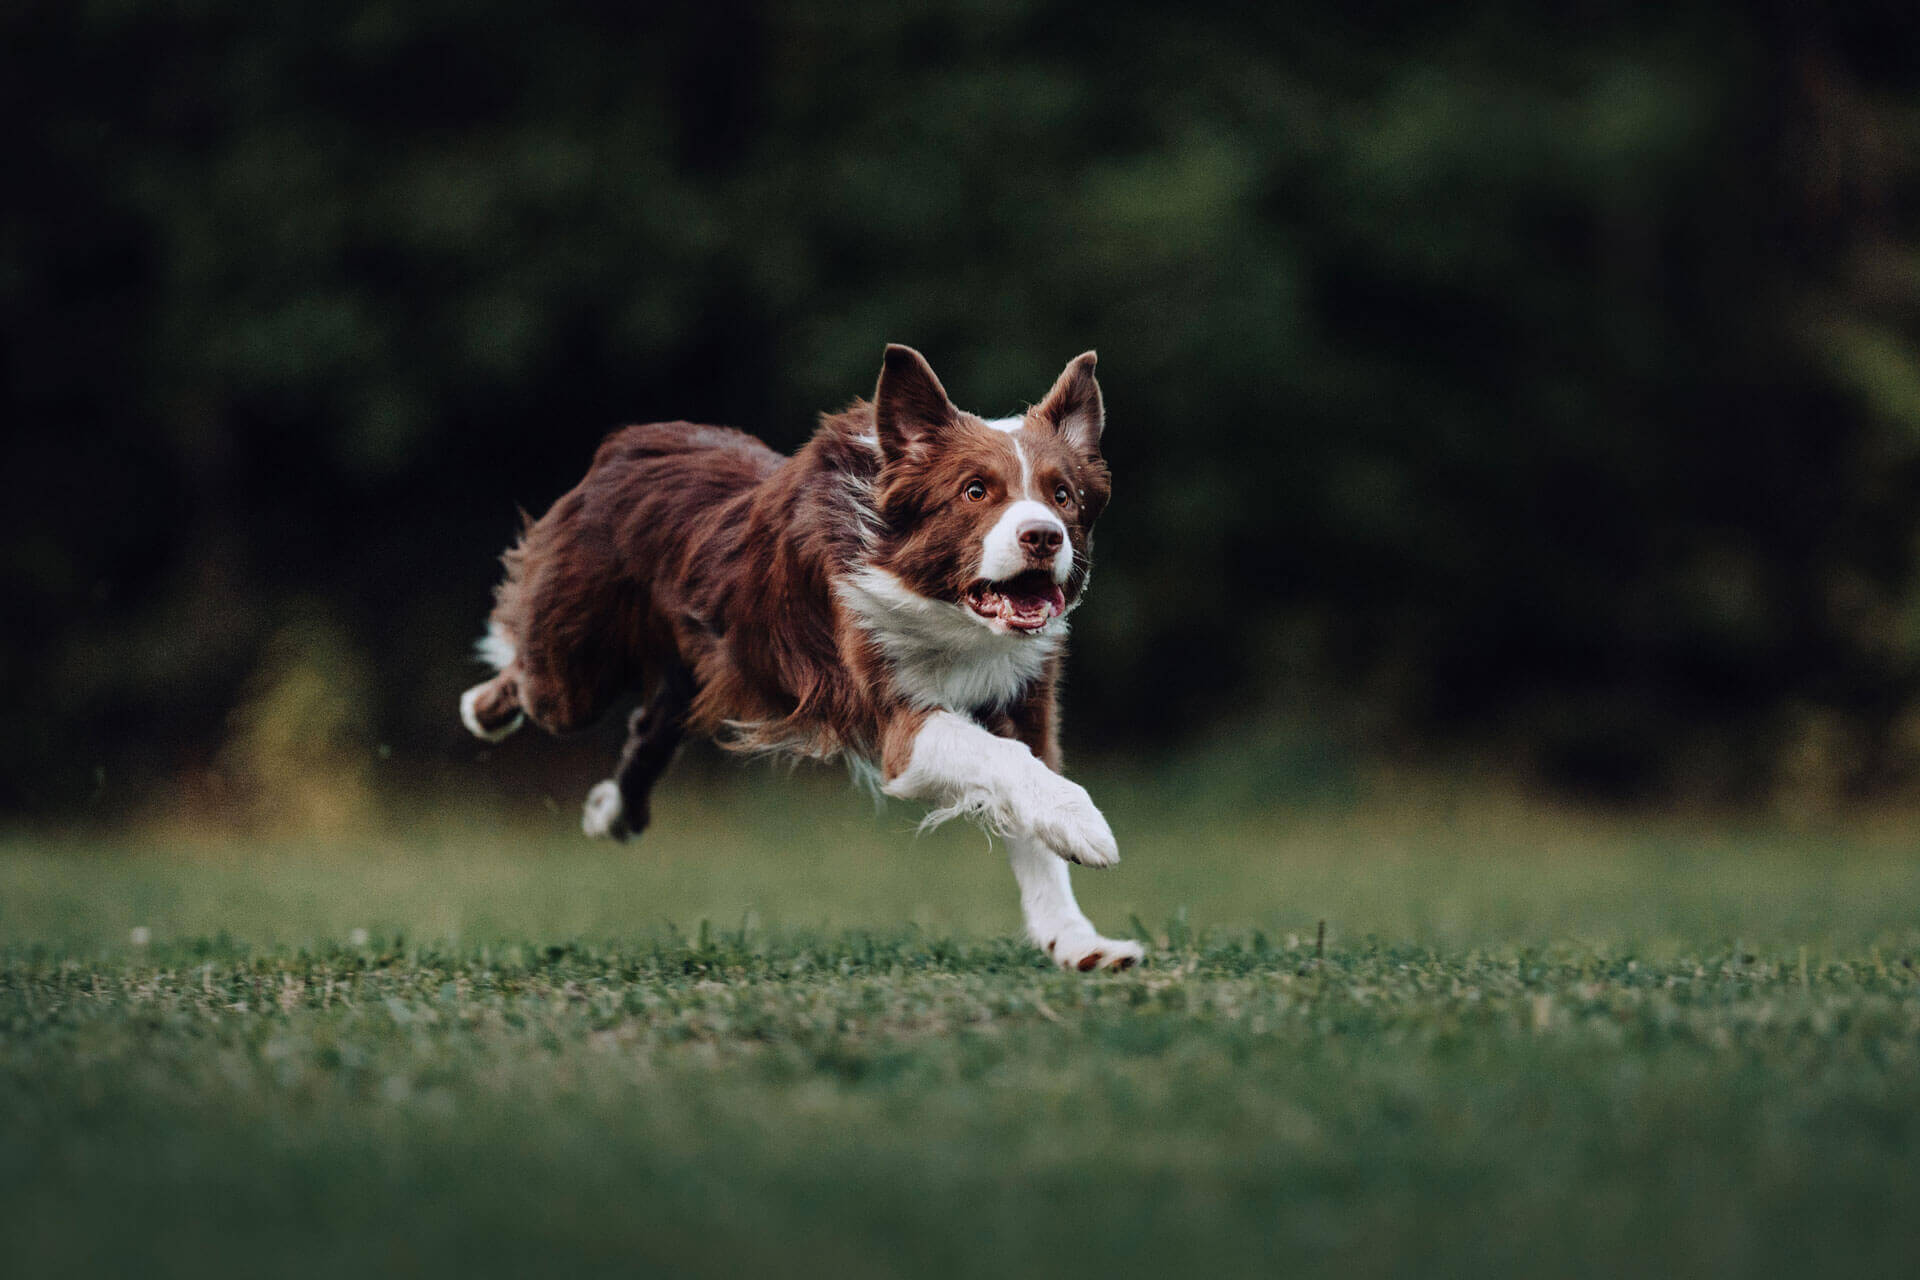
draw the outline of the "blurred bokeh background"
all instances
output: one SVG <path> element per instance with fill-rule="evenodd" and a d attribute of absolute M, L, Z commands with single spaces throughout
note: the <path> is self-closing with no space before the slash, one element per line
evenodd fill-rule
<path fill-rule="evenodd" d="M 516 508 L 544 509 L 618 423 L 676 417 L 740 424 L 790 449 L 826 410 L 870 390 L 884 341 L 920 346 L 962 405 L 998 414 L 1039 396 L 1068 357 L 1098 347 L 1117 485 L 1071 667 L 1068 746 L 1079 757 L 1230 762 L 1251 786 L 1306 793 L 1390 765 L 1615 802 L 1826 808 L 1920 786 L 1920 46 L 1911 3 L 1298 4 L 828 3 L 22 3 L 0 13 L 10 195 L 0 205 L 0 324 L 4 331 L 0 807 L 43 820 L 191 815 L 290 825 L 357 820 L 392 795 L 479 788 L 533 798 L 546 769 L 569 807 L 608 743 L 518 745 L 513 769 L 482 761 L 452 714 Z"/>

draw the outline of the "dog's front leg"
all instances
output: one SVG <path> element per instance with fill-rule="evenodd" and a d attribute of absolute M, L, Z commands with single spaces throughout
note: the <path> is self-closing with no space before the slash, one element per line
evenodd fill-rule
<path fill-rule="evenodd" d="M 889 729 L 882 751 L 886 794 L 936 806 L 928 821 L 936 823 L 957 816 L 969 816 L 1010 841 L 1029 839 L 1067 861 L 1096 868 L 1114 865 L 1120 856 L 1111 829 L 1083 787 L 1048 769 L 1024 743 L 992 733 L 970 718 L 947 711 L 933 711 L 916 720 L 907 714 Z"/>
<path fill-rule="evenodd" d="M 1085 971 L 1097 969 L 1127 969 L 1140 962 L 1145 952 L 1139 942 L 1107 938 L 1100 935 L 1078 906 L 1069 881 L 1069 867 L 1047 847 L 1031 836 L 1012 836 L 1007 840 L 1011 865 L 1020 888 L 1022 909 L 1029 938 L 1063 968 Z"/>
<path fill-rule="evenodd" d="M 1024 742 L 992 733 L 970 719 L 938 710 L 916 720 L 906 716 L 891 730 L 883 752 L 887 794 L 936 805 L 931 822 L 961 815 L 974 817 L 1005 838 L 1029 937 L 1061 967 L 1080 970 L 1130 968 L 1144 957 L 1140 943 L 1103 937 L 1080 910 L 1071 887 L 1066 860 L 1092 866 L 1110 866 L 1119 858 L 1111 830 L 1083 788 L 1048 768 Z"/>

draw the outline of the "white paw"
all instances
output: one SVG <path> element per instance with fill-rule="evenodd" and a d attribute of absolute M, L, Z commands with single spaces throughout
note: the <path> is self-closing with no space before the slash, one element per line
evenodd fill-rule
<path fill-rule="evenodd" d="M 624 815 L 624 805 L 617 784 L 611 780 L 604 780 L 593 787 L 589 792 L 583 808 L 582 829 L 586 837 L 598 839 L 624 840 L 628 833 Z"/>
<path fill-rule="evenodd" d="M 1059 856 L 1067 861 L 1092 868 L 1110 867 L 1120 861 L 1117 843 L 1109 825 L 1084 788 L 1066 779 L 1048 775 L 1052 783 L 1025 815 L 1032 834 Z"/>
<path fill-rule="evenodd" d="M 475 737 L 490 743 L 496 743 L 503 740 L 521 727 L 524 722 L 524 713 L 516 713 L 513 719 L 496 729 L 489 731 L 481 725 L 474 708 L 479 696 L 488 686 L 484 684 L 472 687 L 463 694 L 460 701 L 460 716 L 463 724 Z"/>
<path fill-rule="evenodd" d="M 1144 949 L 1139 942 L 1105 938 L 1086 930 L 1068 932 L 1056 938 L 1045 941 L 1042 945 L 1057 965 L 1064 969 L 1083 971 L 1105 970 L 1118 971 L 1132 968 L 1144 960 Z"/>

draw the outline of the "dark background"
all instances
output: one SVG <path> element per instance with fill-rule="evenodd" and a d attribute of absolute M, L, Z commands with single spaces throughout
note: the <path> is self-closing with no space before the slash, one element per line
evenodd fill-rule
<path fill-rule="evenodd" d="M 1076 753 L 1273 760 L 1276 779 L 1396 762 L 1479 771 L 1601 800 L 1825 803 L 1908 792 L 1920 775 L 1920 47 L 1911 4 L 1078 4 L 1043 2 L 632 5 L 203 3 L 16 3 L 0 19 L 9 196 L 0 205 L 5 519 L 0 805 L 46 817 L 299 807 L 322 816 L 400 786 L 488 785 L 452 715 L 516 504 L 540 510 L 579 476 L 600 434 L 617 423 L 681 416 L 745 426 L 791 448 L 820 412 L 870 390 L 886 340 L 919 345 L 962 405 L 997 415 L 1038 397 L 1072 354 L 1098 347 L 1117 485 L 1071 670 L 1069 745 Z"/>

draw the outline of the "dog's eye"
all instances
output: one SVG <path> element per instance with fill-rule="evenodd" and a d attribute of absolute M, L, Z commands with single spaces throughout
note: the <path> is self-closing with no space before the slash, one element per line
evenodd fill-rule
<path fill-rule="evenodd" d="M 983 500 L 987 494 L 986 485 L 980 480 L 976 479 L 969 482 L 963 491 L 963 496 L 969 501 L 975 502 Z"/>
<path fill-rule="evenodd" d="M 1061 484 L 1056 486 L 1054 497 L 1057 505 L 1066 506 L 1070 504 L 1073 496 L 1071 491 L 1067 485 Z"/>

